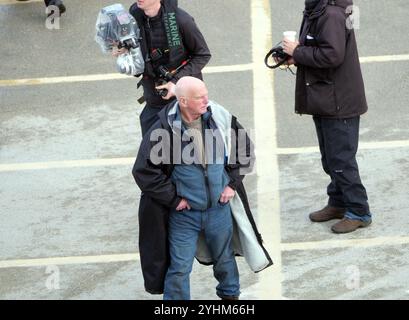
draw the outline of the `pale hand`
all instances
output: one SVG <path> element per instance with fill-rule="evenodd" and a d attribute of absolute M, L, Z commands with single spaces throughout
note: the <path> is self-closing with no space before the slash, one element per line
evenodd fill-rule
<path fill-rule="evenodd" d="M 184 209 L 190 210 L 191 208 L 189 204 L 186 199 L 183 198 L 179 204 L 176 209 L 176 211 L 181 211 L 186 210 Z"/>
<path fill-rule="evenodd" d="M 231 187 L 227 186 L 222 193 L 219 202 L 222 203 L 226 203 L 230 201 L 235 195 L 235 192 Z"/>
<path fill-rule="evenodd" d="M 290 66 L 295 64 L 295 61 L 293 57 L 289 57 L 285 62 L 284 65 Z M 283 60 L 276 58 L 278 57 L 274 57 L 275 64 L 276 62 L 277 64 Z"/>
<path fill-rule="evenodd" d="M 288 39 L 284 39 L 282 42 L 282 47 L 283 45 L 284 52 L 291 56 L 293 56 L 293 54 L 295 49 L 299 44 L 299 42 L 298 41 L 292 42 L 294 41 L 289 41 Z"/>
<path fill-rule="evenodd" d="M 172 82 L 166 82 L 168 83 L 155 87 L 157 90 L 166 89 L 168 92 L 166 96 L 162 97 L 164 100 L 168 100 L 173 97 L 175 96 L 175 91 L 176 85 Z"/>
<path fill-rule="evenodd" d="M 118 49 L 118 47 L 114 46 L 112 49 L 112 56 L 117 57 L 120 55 L 128 52 L 129 51 L 125 48 Z"/>

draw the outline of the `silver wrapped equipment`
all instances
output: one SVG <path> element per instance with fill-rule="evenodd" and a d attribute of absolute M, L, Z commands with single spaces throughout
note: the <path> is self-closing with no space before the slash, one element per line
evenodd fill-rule
<path fill-rule="evenodd" d="M 140 30 L 135 20 L 124 8 L 122 4 L 115 4 L 102 8 L 98 16 L 96 24 L 96 33 L 95 40 L 100 46 L 103 53 L 107 53 L 111 52 L 114 46 L 127 49 L 127 53 L 121 54 L 117 59 L 117 68 L 120 73 L 135 76 L 143 73 L 145 65 L 140 46 Z"/>

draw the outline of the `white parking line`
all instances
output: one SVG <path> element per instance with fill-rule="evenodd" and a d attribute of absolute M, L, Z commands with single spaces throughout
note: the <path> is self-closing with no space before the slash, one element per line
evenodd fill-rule
<path fill-rule="evenodd" d="M 278 157 L 269 151 L 277 149 L 276 124 L 276 118 L 274 102 L 274 73 L 262 64 L 256 64 L 256 61 L 263 61 L 265 54 L 270 48 L 270 43 L 272 26 L 271 21 L 271 12 L 269 0 L 251 0 L 252 39 L 252 58 L 254 63 L 253 76 L 253 85 L 254 95 L 253 99 L 255 134 L 255 145 L 263 147 L 256 148 L 257 190 L 257 210 L 259 230 L 264 240 L 264 244 L 275 265 L 260 272 L 258 283 L 254 287 L 256 296 L 260 299 L 282 299 L 282 284 L 283 278 L 282 273 L 280 245 L 281 241 L 280 216 L 279 179 Z"/>
<path fill-rule="evenodd" d="M 8 268 L 25 267 L 34 267 L 47 266 L 60 265 L 83 264 L 110 263 L 116 262 L 120 262 L 139 261 L 139 253 L 131 253 L 129 254 L 116 254 L 108 255 L 86 256 L 60 257 L 32 259 L 6 260 L 0 261 L 0 269 Z"/>
<path fill-rule="evenodd" d="M 21 163 L 12 163 L 0 164 L 0 172 L 8 172 L 34 170 L 44 170 L 51 169 L 72 168 L 95 167 L 130 165 L 133 165 L 135 158 L 125 157 L 123 158 L 91 159 L 43 162 Z M 298 154 L 319 153 L 318 147 L 283 148 L 274 148 L 273 145 L 271 149 L 263 148 L 267 151 L 264 157 L 268 156 L 269 162 L 274 155 L 287 155 Z M 405 148 L 409 147 L 409 140 L 403 140 L 399 141 L 369 142 L 361 142 L 359 148 L 361 150 L 393 149 L 394 148 Z M 267 114 L 261 110 L 260 109 L 260 118 L 257 118 L 256 121 L 262 121 L 261 116 Z M 272 125 L 270 125 L 268 130 L 263 134 L 270 134 L 271 132 Z M 263 133 L 259 132 L 257 137 L 262 137 Z M 265 146 L 265 140 L 261 145 Z M 263 150 L 258 150 L 259 152 Z"/>
<path fill-rule="evenodd" d="M 404 61 L 408 61 L 409 59 L 409 54 L 402 54 L 400 55 L 391 55 L 377 56 L 361 57 L 360 60 L 361 63 L 366 63 L 385 62 L 389 62 Z"/>
<path fill-rule="evenodd" d="M 388 247 L 400 245 L 405 245 L 409 244 L 409 236 L 403 236 L 401 237 L 381 237 L 365 239 L 325 240 L 327 241 L 296 242 L 292 243 L 281 243 L 280 247 L 282 252 L 301 251 L 326 250 L 340 248 L 338 249 L 349 248 Z M 54 257 L 31 259 L 7 260 L 0 261 L 0 269 L 8 268 L 31 267 L 36 267 L 58 265 L 89 264 L 124 262 L 139 262 L 140 258 L 139 253 L 135 252 L 136 253 L 129 253 L 105 255 L 87 256 Z M 252 287 L 255 291 L 259 289 L 254 286 Z"/>
<path fill-rule="evenodd" d="M 31 78 L 25 79 L 18 79 L 0 80 L 0 87 L 21 86 L 43 85 L 50 84 L 66 83 L 87 82 L 101 81 L 118 80 L 133 80 L 133 77 L 131 77 L 117 73 L 111 73 L 107 74 L 102 74 L 84 75 L 60 77 Z M 264 56 L 259 56 L 257 61 L 256 59 L 254 63 L 223 66 L 213 66 L 204 68 L 203 73 L 208 74 L 213 74 L 231 72 L 236 72 L 251 71 L 265 66 L 262 63 Z M 400 55 L 391 55 L 377 56 L 361 57 L 360 59 L 361 63 L 377 63 L 386 62 L 409 61 L 409 54 L 404 54 Z M 267 43 L 263 48 L 267 52 L 270 45 Z M 260 20 L 257 16 L 257 21 Z"/>
<path fill-rule="evenodd" d="M 0 0 L 0 5 L 9 5 L 20 4 L 24 4 L 36 2 L 43 2 L 43 0 L 34 0 L 24 1 L 8 0 Z"/>
<path fill-rule="evenodd" d="M 24 171 L 29 170 L 44 170 L 49 169 L 72 168 L 95 167 L 112 166 L 127 165 L 131 165 L 135 162 L 135 158 L 113 158 L 109 159 L 92 159 L 82 160 L 62 161 L 42 162 L 26 163 L 4 164 L 0 164 L 0 172 Z"/>
<path fill-rule="evenodd" d="M 113 80 L 134 80 L 136 78 L 125 75 L 118 73 L 112 73 L 108 74 L 104 74 L 82 75 L 76 76 L 56 77 L 36 78 L 20 79 L 0 80 L 0 87 L 19 86 L 44 85 L 49 84 L 67 83 L 84 82 L 104 81 Z M 206 67 L 202 70 L 204 74 L 212 74 L 232 72 L 236 72 L 251 71 L 253 68 L 253 64 L 243 64 L 224 66 L 218 66 Z"/>
<path fill-rule="evenodd" d="M 384 149 L 401 148 L 405 148 L 409 147 L 409 140 L 398 140 L 394 141 L 370 142 L 359 142 L 359 150 L 369 150 Z M 277 148 L 276 153 L 280 155 L 299 154 L 316 153 L 320 152 L 318 147 L 300 147 L 298 148 Z"/>
<path fill-rule="evenodd" d="M 282 243 L 281 247 L 283 251 L 294 251 L 298 250 L 302 251 L 311 250 L 325 250 L 337 248 L 346 248 L 350 247 L 357 248 L 390 246 L 398 245 L 409 244 L 409 239 L 408 235 L 403 237 L 379 237 L 367 239 L 352 239 L 338 240 L 318 241 L 308 242 L 286 243 Z"/>

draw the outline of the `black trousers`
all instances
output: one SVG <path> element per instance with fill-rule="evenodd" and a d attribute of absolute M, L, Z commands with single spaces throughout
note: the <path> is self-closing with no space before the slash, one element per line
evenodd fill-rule
<path fill-rule="evenodd" d="M 356 153 L 358 148 L 360 116 L 348 119 L 332 119 L 317 117 L 313 117 L 317 133 L 321 155 L 322 166 L 324 170 L 330 177 L 331 181 L 327 188 L 327 193 L 329 197 L 328 205 L 336 207 L 342 207 L 355 214 L 362 216 L 370 213 L 367 195 L 365 188 L 362 183 L 360 178 L 358 166 L 356 159 Z"/>

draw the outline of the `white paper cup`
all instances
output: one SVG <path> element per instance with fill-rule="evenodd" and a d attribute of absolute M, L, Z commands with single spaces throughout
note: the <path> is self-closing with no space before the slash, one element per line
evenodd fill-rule
<path fill-rule="evenodd" d="M 284 39 L 288 39 L 290 41 L 295 42 L 296 40 L 296 36 L 297 32 L 295 31 L 286 31 L 282 33 L 284 34 L 283 35 Z"/>

